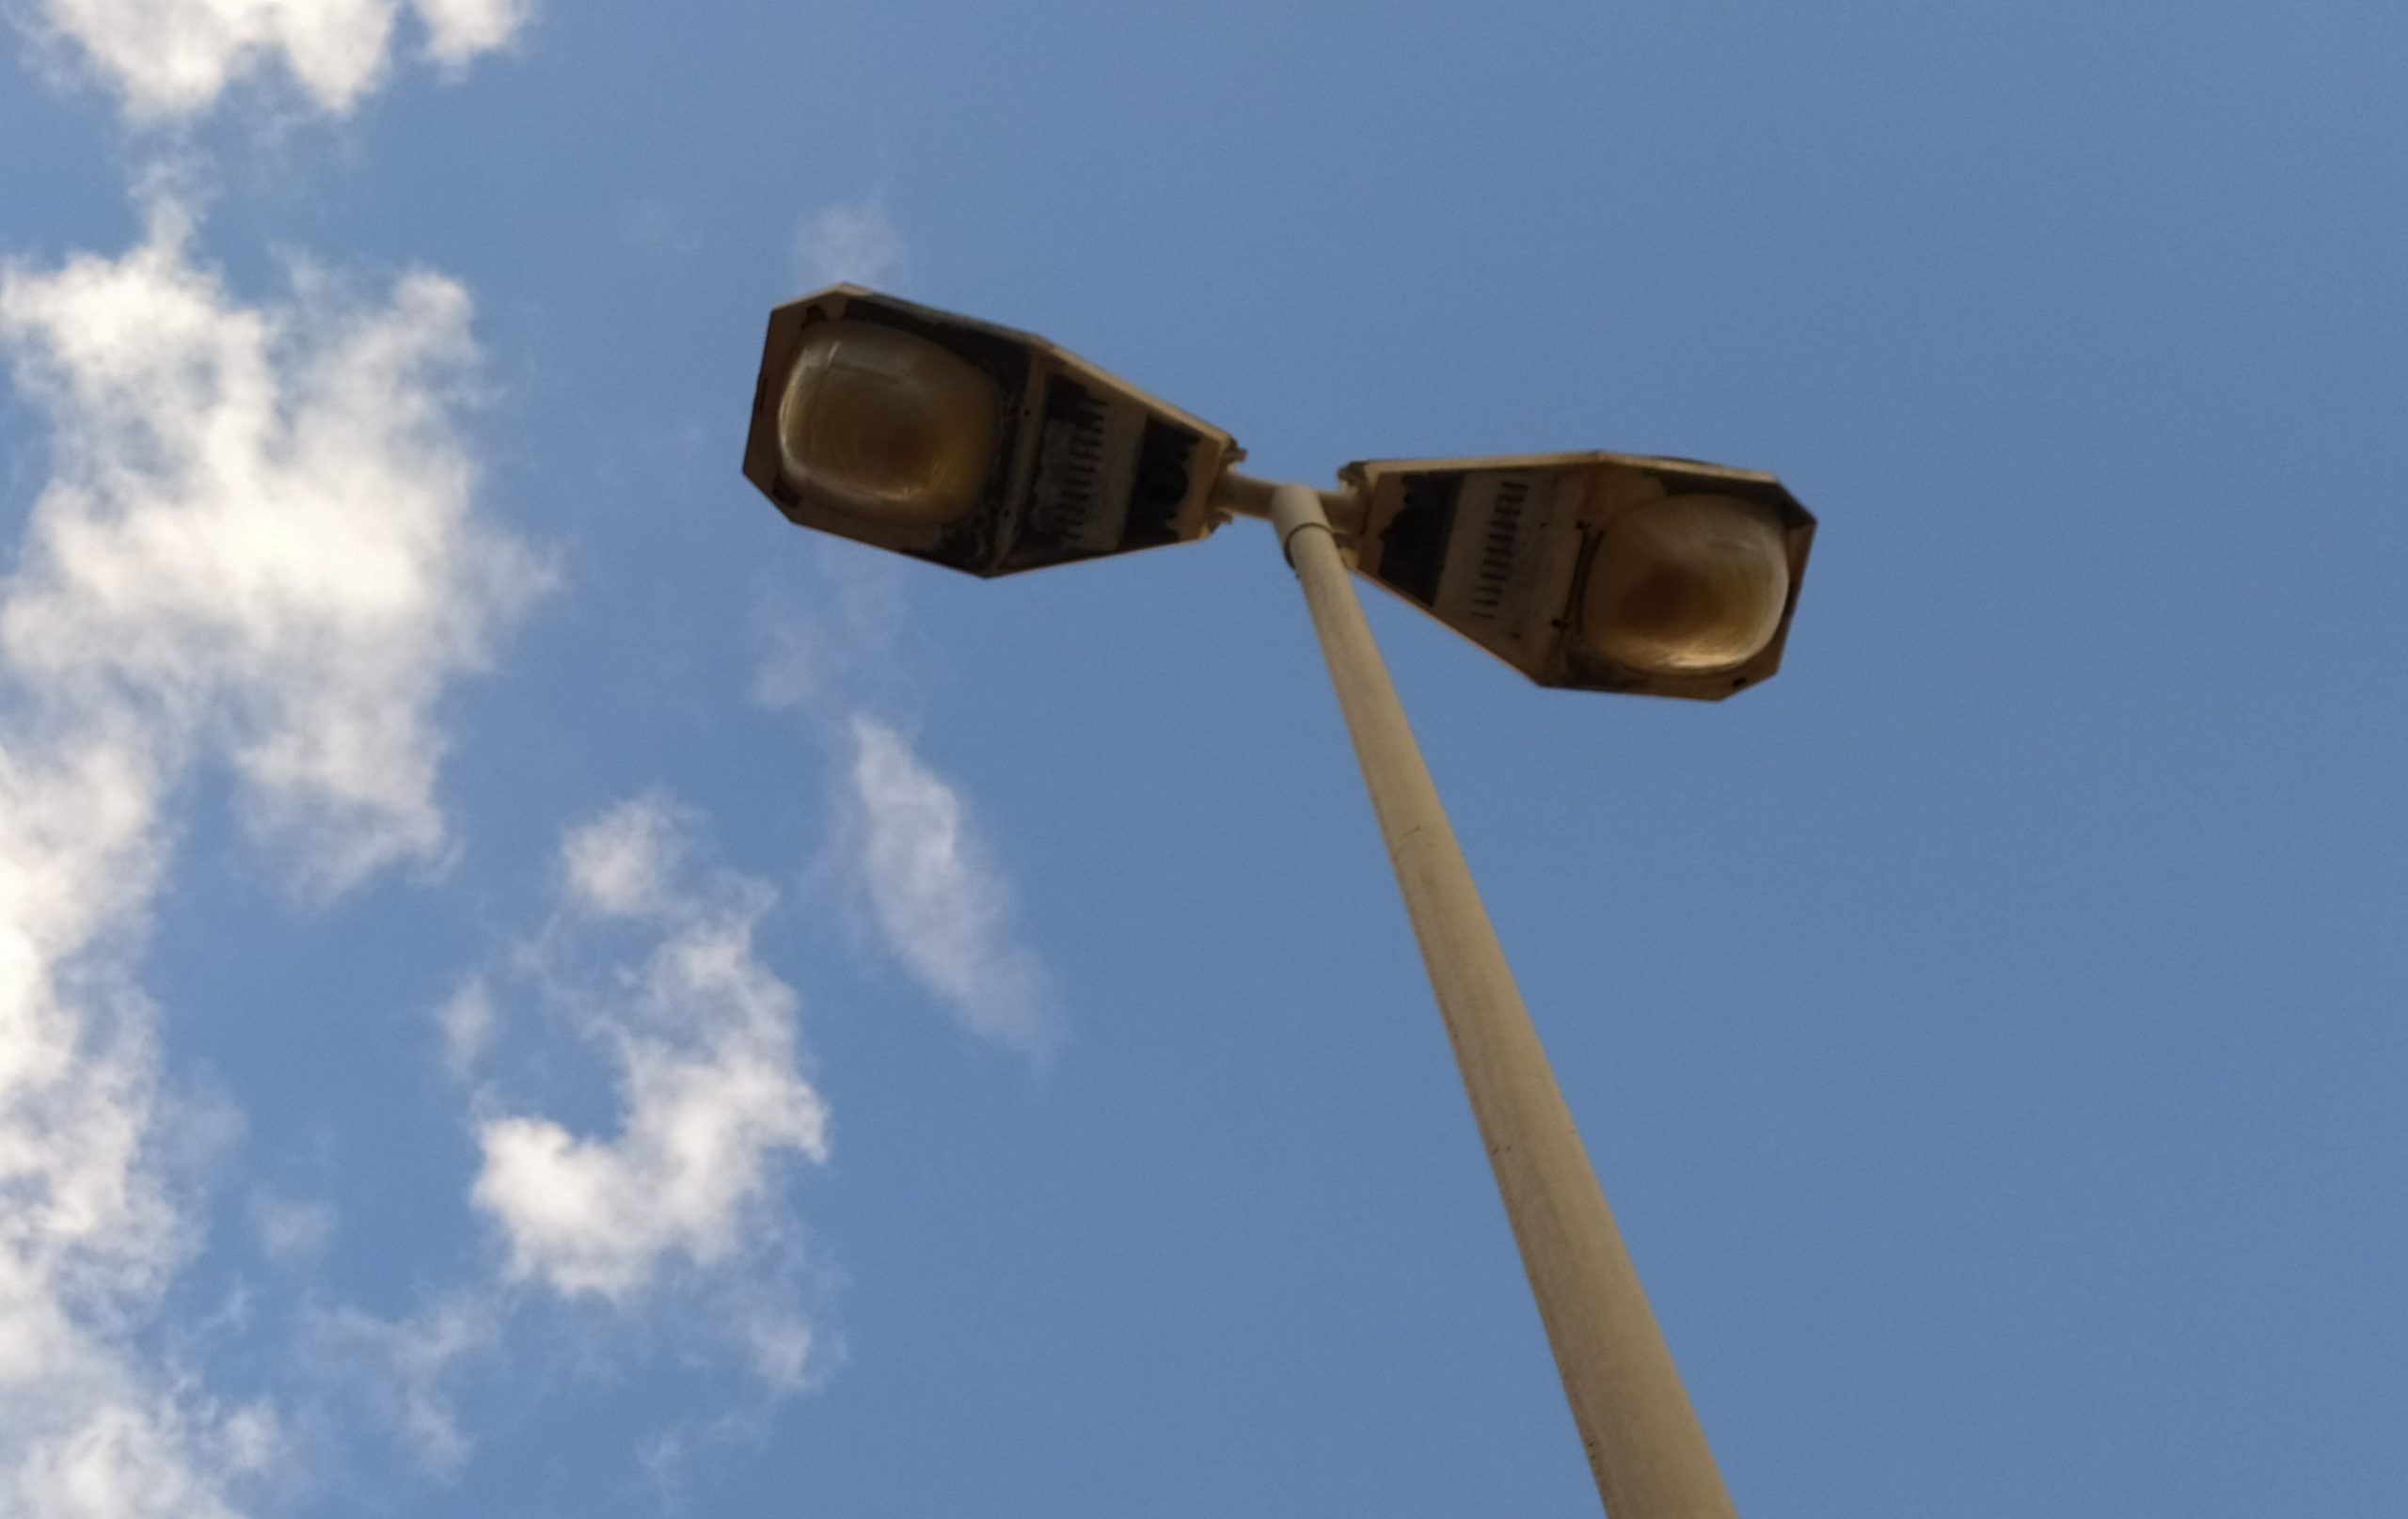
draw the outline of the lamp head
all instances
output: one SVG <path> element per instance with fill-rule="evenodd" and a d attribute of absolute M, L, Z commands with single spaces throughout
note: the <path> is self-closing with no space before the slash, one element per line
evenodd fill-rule
<path fill-rule="evenodd" d="M 746 451 L 745 473 L 794 522 L 987 577 L 1200 538 L 1217 524 L 1211 495 L 1223 468 L 1243 455 L 1228 434 L 1175 409 L 1040 339 L 847 286 L 831 287 L 771 312 Z"/>
<path fill-rule="evenodd" d="M 1544 685 L 1717 700 L 1776 672 L 1814 530 L 1814 519 L 1772 476 L 1679 460 L 1596 452 L 1482 459 L 1365 462 L 1341 473 L 1365 505 L 1356 565 L 1364 576 L 1418 606 Z"/>

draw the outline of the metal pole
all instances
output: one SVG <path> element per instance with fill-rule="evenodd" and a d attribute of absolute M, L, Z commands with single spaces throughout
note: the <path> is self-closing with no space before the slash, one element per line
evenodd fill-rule
<path fill-rule="evenodd" d="M 1303 589 L 1457 1063 L 1604 1507 L 1611 1519 L 1735 1519 L 1735 1511 L 1516 988 L 1358 604 L 1320 496 L 1307 487 L 1281 484 L 1272 494 L 1268 513 Z"/>

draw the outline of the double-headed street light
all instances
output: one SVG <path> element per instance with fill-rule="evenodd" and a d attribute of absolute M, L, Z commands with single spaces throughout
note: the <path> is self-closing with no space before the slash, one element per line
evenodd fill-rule
<path fill-rule="evenodd" d="M 1687 461 L 1601 452 L 1350 464 L 1334 493 L 1254 480 L 1234 470 L 1243 454 L 1229 435 L 1137 390 L 1040 339 L 839 285 L 772 312 L 746 450 L 745 474 L 796 523 L 987 577 L 1199 539 L 1236 514 L 1270 519 L 1306 596 L 1434 990 L 1598 1489 L 1609 1519 L 1731 1519 L 1733 1508 L 1431 782 L 1346 575 L 1351 566 L 1545 686 L 1719 700 L 1777 670 L 1814 530 L 1814 518 L 1770 476 Z"/>

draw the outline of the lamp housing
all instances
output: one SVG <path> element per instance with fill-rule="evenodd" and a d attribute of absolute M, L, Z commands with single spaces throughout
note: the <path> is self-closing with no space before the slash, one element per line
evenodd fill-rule
<path fill-rule="evenodd" d="M 770 313 L 745 452 L 745 474 L 792 522 L 987 578 L 1203 538 L 1224 518 L 1212 505 L 1216 481 L 1243 453 L 1229 435 L 1129 385 L 1040 338 L 839 284 L 780 306 Z"/>
<path fill-rule="evenodd" d="M 1485 458 L 1369 461 L 1348 465 L 1340 476 L 1361 504 L 1354 546 L 1358 573 L 1445 624 L 1544 686 L 1718 701 L 1772 675 L 1779 668 L 1815 521 L 1774 476 L 1678 459 L 1596 451 Z"/>

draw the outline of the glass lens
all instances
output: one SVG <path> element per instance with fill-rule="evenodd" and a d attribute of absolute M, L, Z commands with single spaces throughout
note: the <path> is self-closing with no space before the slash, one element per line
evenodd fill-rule
<path fill-rule="evenodd" d="M 1782 524 L 1772 508 L 1733 498 L 1695 494 L 1663 498 L 1629 509 L 1608 523 L 1591 568 L 1584 608 L 1584 640 L 1596 653 L 1628 668 L 1658 674 L 1706 673 L 1741 665 L 1763 650 L 1778 630 L 1789 592 L 1789 567 Z"/>
<path fill-rule="evenodd" d="M 996 402 L 990 380 L 967 362 L 926 339 L 875 324 L 839 320 L 811 329 L 796 360 L 780 406 L 779 435 L 784 476 L 797 489 L 847 514 L 900 524 L 935 525 L 959 520 L 978 504 L 995 450 Z"/>

